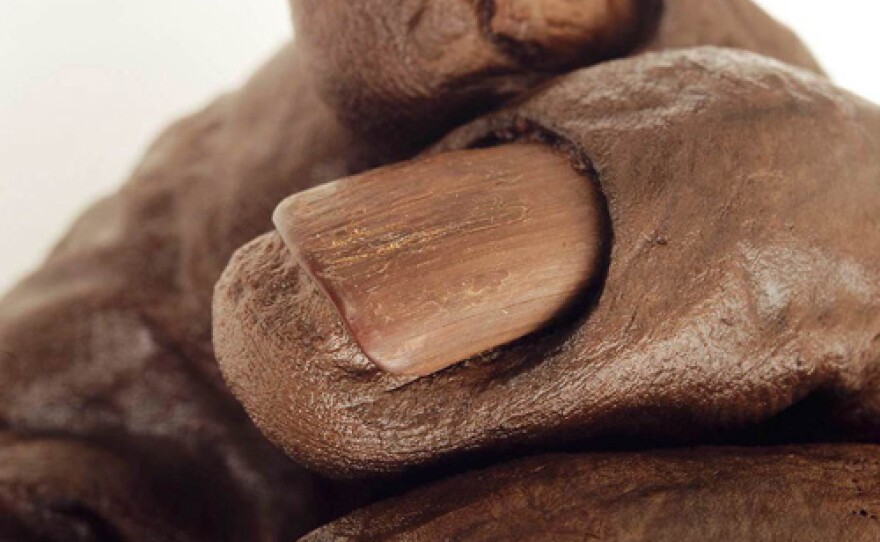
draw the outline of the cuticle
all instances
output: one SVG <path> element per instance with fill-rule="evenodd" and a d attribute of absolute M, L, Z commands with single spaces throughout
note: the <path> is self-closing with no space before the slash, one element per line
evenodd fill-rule
<path fill-rule="evenodd" d="M 514 143 L 535 143 L 547 145 L 559 152 L 567 154 L 573 168 L 595 186 L 603 209 L 601 229 L 602 233 L 602 246 L 600 251 L 599 272 L 594 285 L 579 299 L 573 302 L 569 309 L 570 313 L 579 313 L 577 317 L 571 318 L 569 323 L 563 324 L 563 328 L 572 331 L 589 318 L 601 298 L 609 272 L 615 237 L 613 224 L 609 207 L 609 200 L 603 188 L 603 183 L 600 175 L 588 153 L 570 139 L 532 119 L 525 116 L 515 115 L 506 119 L 487 135 L 473 140 L 465 147 L 470 149 L 485 148 Z M 564 318 L 565 310 L 559 321 L 569 320 Z"/>

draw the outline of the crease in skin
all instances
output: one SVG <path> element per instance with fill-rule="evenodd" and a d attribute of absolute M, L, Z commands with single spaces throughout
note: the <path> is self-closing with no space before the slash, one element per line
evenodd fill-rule
<path fill-rule="evenodd" d="M 155 454 L 141 439 L 163 438 L 169 448 L 201 452 L 195 455 L 178 454 L 161 468 L 143 470 L 157 480 L 176 480 L 174 473 L 204 474 L 230 481 L 230 491 L 218 490 L 216 482 L 203 490 L 222 517 L 248 524 L 241 534 L 223 533 L 232 540 L 286 541 L 371 497 L 379 484 L 343 485 L 307 471 L 269 444 L 223 383 L 211 343 L 212 288 L 235 250 L 272 227 L 269 218 L 275 205 L 290 194 L 418 152 L 447 132 L 547 80 L 536 62 L 526 66 L 492 44 L 474 53 L 465 46 L 487 44 L 481 35 L 466 39 L 451 72 L 402 68 L 418 57 L 417 48 L 392 16 L 419 2 L 321 0 L 299 3 L 297 42 L 286 44 L 238 90 L 170 126 L 150 148 L 123 188 L 85 213 L 39 270 L 0 302 L 0 364 L 0 396 L 0 423 L 6 430 L 51 432 L 63 440 L 97 442 L 111 435 L 145 456 Z M 281 382 L 309 366 L 319 378 L 281 397 L 269 385 L 251 388 L 253 401 L 297 400 L 275 405 L 275 412 L 330 429 L 336 404 L 361 403 L 347 412 L 349 426 L 334 428 L 357 441 L 364 417 L 390 411 L 401 426 L 413 428 L 402 436 L 410 450 L 435 442 L 444 458 L 457 452 L 456 443 L 468 440 L 468 451 L 487 448 L 473 439 L 472 427 L 432 417 L 441 403 L 424 382 L 380 376 L 343 334 L 294 321 L 306 313 L 322 314 L 322 301 L 304 288 L 295 312 L 285 305 L 282 318 L 259 332 L 308 339 L 323 362 L 279 348 L 265 363 L 283 359 L 283 368 L 266 366 L 265 376 Z M 466 422 L 469 409 L 502 428 L 497 435 L 527 436 L 531 396 L 545 403 L 562 387 L 562 379 L 543 377 L 545 385 L 529 396 L 497 393 L 495 378 L 513 391 L 541 366 L 543 356 L 525 353 L 523 343 L 491 353 L 428 381 L 443 390 L 450 376 L 467 394 L 450 393 L 444 405 Z M 748 48 L 808 68 L 810 56 L 800 43 L 777 24 L 759 17 L 734 30 L 723 0 L 668 0 L 662 24 L 639 47 L 644 49 L 719 44 Z M 544 351 L 557 362 L 573 349 L 564 340 L 574 328 L 540 335 Z M 444 3 L 424 1 L 423 31 L 454 14 Z M 341 457 L 350 472 L 363 472 L 363 449 L 346 452 L 343 441 Z M 336 449 L 306 435 L 295 456 Z M 150 348 L 127 348 L 126 334 L 151 335 Z M 298 279 L 291 275 L 287 285 L 277 283 L 268 300 L 278 302 Z M 229 358 L 275 345 L 256 339 Z M 247 371 L 226 361 L 223 376 L 248 377 Z M 59 375 L 84 368 L 65 393 Z M 851 400 L 870 416 L 868 389 Z M 386 448 L 393 451 L 399 441 L 392 430 L 380 435 Z M 104 482 L 105 469 L 82 470 L 97 484 Z M 232 494 L 241 494 L 246 505 L 227 509 Z M 279 427 L 270 439 L 282 442 L 292 434 Z M 176 501 L 176 512 L 190 511 L 193 501 Z M 208 469 L 204 458 L 216 454 L 220 468 Z M 409 404 L 408 393 L 426 394 L 420 404 Z M 241 300 L 263 284 L 244 285 Z M 372 390 L 342 390 L 354 382 Z M 380 466 L 387 471 L 400 468 L 386 459 Z M 446 73 L 440 79 L 421 79 L 426 73 Z M 752 4 L 740 2 L 753 15 L 761 12 Z M 377 28 L 385 28 L 385 36 L 366 36 Z M 383 396 L 393 396 L 393 408 L 386 409 Z M 25 413 L 14 410 L 20 400 L 29 407 Z M 474 14 L 469 2 L 459 14 Z M 152 523 L 164 520 L 149 510 Z M 138 509 L 149 504 L 143 500 L 131 504 Z M 394 393 L 382 392 L 410 382 Z M 41 402 L 41 385 L 49 386 Z"/>
<path fill-rule="evenodd" d="M 229 380 L 258 425 L 282 436 L 278 443 L 300 461 L 335 475 L 359 476 L 402 471 L 477 455 L 559 446 L 638 442 L 640 446 L 712 441 L 749 433 L 814 393 L 830 393 L 830 405 L 819 421 L 793 419 L 790 432 L 826 430 L 832 439 L 877 434 L 857 423 L 871 403 L 848 404 L 848 398 L 870 393 L 870 339 L 877 335 L 877 298 L 854 282 L 852 261 L 876 281 L 880 263 L 867 218 L 880 201 L 872 180 L 880 169 L 866 149 L 874 148 L 880 133 L 877 108 L 836 89 L 825 80 L 748 53 L 708 48 L 649 55 L 613 62 L 571 74 L 512 107 L 455 131 L 431 152 L 490 144 L 494 136 L 522 138 L 529 129 L 526 119 L 588 157 L 608 202 L 614 237 L 609 272 L 597 304 L 583 320 L 497 351 L 488 363 L 469 363 L 411 383 L 391 397 L 383 393 L 387 380 L 378 373 L 347 383 L 337 376 L 345 372 L 323 357 L 318 343 L 300 343 L 295 334 L 260 338 L 259 345 L 270 352 L 268 366 L 254 366 L 236 345 L 242 311 L 268 319 L 297 317 L 321 328 L 329 324 L 333 313 L 300 313 L 266 288 L 250 292 L 261 303 L 225 304 L 223 290 L 255 270 L 247 257 L 228 269 L 217 290 L 217 312 L 224 315 L 216 335 L 221 364 L 248 375 Z M 253 401 L 267 390 L 288 397 L 305 398 L 324 412 L 355 397 L 374 399 L 338 418 L 300 419 L 286 415 L 284 403 Z M 281 368 L 278 362 L 293 355 L 301 366 Z M 695 94 L 706 96 L 697 112 L 688 103 Z M 838 154 L 823 153 L 829 139 L 838 141 Z M 736 115 L 753 107 L 764 108 L 760 116 Z M 278 243 L 271 236 L 256 242 L 263 247 Z M 629 89 L 611 97 L 607 88 Z M 830 185 L 828 177 L 847 180 Z"/>
<path fill-rule="evenodd" d="M 792 448 L 708 448 L 640 453 L 539 455 L 461 474 L 363 508 L 304 537 L 303 541 L 403 539 L 434 540 L 463 539 L 474 540 L 524 539 L 535 540 L 770 540 L 796 538 L 817 539 L 875 540 L 880 532 L 876 448 L 868 446 L 815 446 Z"/>
<path fill-rule="evenodd" d="M 580 56 L 594 60 L 634 45 L 637 41 L 657 19 L 663 2 L 651 0 L 592 0 L 587 2 L 564 0 L 480 0 L 478 3 L 482 28 L 490 40 L 495 41 L 526 63 L 535 63 L 550 50 L 555 50 L 563 62 L 570 62 Z M 545 69 L 554 67 L 548 64 Z"/>
<path fill-rule="evenodd" d="M 546 14 L 556 11 L 559 0 L 433 0 L 415 0 L 392 4 L 377 0 L 356 4 L 336 1 L 292 0 L 291 5 L 298 38 L 311 59 L 325 103 L 334 109 L 342 123 L 359 135 L 381 134 L 377 140 L 390 140 L 383 150 L 387 157 L 398 159 L 411 157 L 450 128 L 523 93 L 551 75 L 627 52 L 647 38 L 660 15 L 659 0 L 594 0 L 566 12 L 583 22 L 572 32 L 559 33 L 559 24 L 547 24 Z M 509 4 L 542 6 L 516 26 L 527 34 L 506 38 L 492 32 L 491 22 L 510 19 L 502 7 Z M 339 40 L 337 34 L 324 31 L 329 25 L 350 28 L 349 39 Z M 591 6 L 610 3 L 636 7 L 606 11 Z M 386 62 L 386 58 L 401 58 L 403 62 Z"/>

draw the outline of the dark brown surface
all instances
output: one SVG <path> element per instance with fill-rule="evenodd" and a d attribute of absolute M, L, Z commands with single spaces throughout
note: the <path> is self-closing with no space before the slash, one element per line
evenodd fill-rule
<path fill-rule="evenodd" d="M 40 437 L 0 433 L 0 540 L 7 542 L 29 541 L 50 542 L 111 542 L 137 540 L 156 542 L 188 542 L 246 540 L 259 527 L 247 511 L 246 496 L 227 480 L 216 454 L 206 450 L 196 454 L 167 442 L 140 441 L 123 446 L 44 436 Z"/>
<path fill-rule="evenodd" d="M 347 335 L 332 307 L 291 259 L 275 234 L 258 239 L 237 253 L 218 285 L 215 301 L 215 343 L 221 366 L 232 388 L 262 430 L 296 459 L 329 473 L 352 476 L 407 469 L 474 453 L 547 446 L 560 442 L 632 444 L 700 442 L 732 436 L 819 395 L 828 403 L 822 410 L 791 421 L 789 432 L 874 440 L 880 435 L 880 227 L 880 110 L 820 78 L 749 53 L 703 48 L 618 60 L 573 73 L 515 107 L 483 119 L 452 134 L 435 151 L 534 135 L 559 142 L 595 170 L 610 212 L 613 241 L 607 278 L 595 307 L 572 326 L 563 326 L 424 379 L 393 377 L 373 368 Z"/>
<path fill-rule="evenodd" d="M 818 72 L 819 66 L 798 38 L 748 0 L 409 0 L 400 3 L 383 0 L 291 0 L 299 50 L 303 52 L 323 98 L 347 127 L 376 144 L 386 158 L 397 158 L 419 150 L 455 126 L 497 107 L 560 73 L 637 51 L 712 45 L 743 48 Z"/>
<path fill-rule="evenodd" d="M 219 376 L 211 343 L 211 298 L 214 284 L 234 250 L 271 227 L 272 208 L 289 194 L 419 151 L 436 136 L 507 98 L 518 96 L 553 74 L 613 54 L 602 44 L 572 59 L 572 40 L 543 39 L 540 19 L 535 31 L 525 32 L 543 46 L 498 39 L 473 20 L 485 21 L 488 3 L 441 0 L 397 4 L 391 18 L 386 11 L 391 2 L 294 2 L 299 28 L 297 43 L 285 46 L 240 91 L 223 96 L 202 111 L 177 122 L 158 138 L 120 192 L 96 203 L 77 222 L 38 271 L 0 300 L 0 426 L 8 436 L 0 446 L 16 448 L 38 435 L 53 435 L 39 446 L 56 450 L 52 464 L 55 492 L 78 504 L 76 517 L 60 517 L 56 532 L 62 541 L 83 522 L 113 527 L 128 540 L 153 542 L 160 538 L 148 526 L 132 528 L 143 516 L 167 527 L 168 539 L 206 538 L 188 512 L 195 511 L 203 517 L 229 517 L 230 523 L 246 527 L 246 535 L 232 525 L 225 532 L 228 539 L 286 541 L 384 490 L 385 483 L 365 483 L 355 490 L 304 470 L 270 445 L 248 419 Z M 715 44 L 753 48 L 776 58 L 813 65 L 803 45 L 747 1 L 718 2 L 719 11 L 694 11 L 694 0 L 670 0 L 660 27 L 643 40 L 642 48 Z M 106 506 L 114 498 L 113 468 L 85 470 L 89 494 L 74 473 L 95 453 L 107 462 L 135 463 L 144 480 L 209 479 L 210 485 L 190 484 L 199 494 L 169 509 L 152 498 L 127 499 L 126 506 Z M 40 510 L 23 478 L 26 458 L 12 459 L 4 487 L 13 487 L 12 502 L 0 499 L 0 532 L 11 539 L 34 539 L 32 510 Z M 448 47 L 431 30 L 462 37 L 443 71 L 431 62 Z M 493 404 L 481 400 L 474 404 L 490 417 L 517 411 L 515 395 Z M 651 29 L 654 11 L 639 11 L 635 28 Z M 406 23 L 420 12 L 427 16 L 417 33 Z M 629 51 L 639 45 L 623 36 L 612 45 Z M 438 454 L 446 454 L 452 434 L 436 441 Z M 343 341 L 334 355 L 356 357 Z M 480 62 L 456 65 L 471 50 Z M 748 18 L 729 18 L 733 5 Z M 301 303 L 322 306 L 306 295 Z M 324 394 L 324 381 L 312 391 Z"/>
<path fill-rule="evenodd" d="M 301 192 L 282 202 L 274 213 L 277 228 L 295 258 L 333 302 L 353 339 L 371 360 L 388 372 L 415 375 L 426 375 L 543 328 L 585 302 L 589 286 L 597 284 L 603 270 L 606 215 L 593 180 L 574 171 L 567 156 L 542 145 L 510 145 L 489 149 L 454 152 L 378 169 Z"/>
<path fill-rule="evenodd" d="M 363 509 L 304 538 L 303 542 L 408 540 L 412 541 L 582 541 L 586 540 L 698 542 L 711 541 L 877 541 L 880 537 L 880 456 L 876 447 L 819 447 L 748 449 L 705 449 L 635 454 L 563 455 L 540 456 L 460 476 Z"/>
<path fill-rule="evenodd" d="M 648 39 L 658 20 L 662 0 L 409 0 L 397 3 L 380 0 L 290 0 L 300 50 L 305 52 L 321 93 L 345 125 L 363 137 L 379 136 L 374 142 L 388 159 L 416 152 L 451 128 L 524 92 L 549 78 L 574 68 L 625 54 Z M 575 20 L 559 20 L 560 9 Z M 563 9 L 567 5 L 579 5 L 581 9 Z"/>

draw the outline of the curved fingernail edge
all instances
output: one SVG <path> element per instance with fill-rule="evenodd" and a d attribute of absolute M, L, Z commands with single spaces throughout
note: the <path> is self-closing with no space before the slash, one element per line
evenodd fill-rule
<path fill-rule="evenodd" d="M 293 195 L 279 205 L 272 219 L 292 254 L 329 297 L 361 350 L 379 367 L 394 374 L 427 375 L 543 328 L 572 306 L 599 277 L 603 207 L 595 185 L 572 169 L 567 157 L 541 145 L 514 144 L 486 149 L 452 152 L 374 170 Z"/>

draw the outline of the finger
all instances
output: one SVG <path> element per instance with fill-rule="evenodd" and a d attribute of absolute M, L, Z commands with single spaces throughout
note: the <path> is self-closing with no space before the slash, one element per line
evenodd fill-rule
<path fill-rule="evenodd" d="M 655 25 L 660 12 L 661 0 L 409 0 L 404 2 L 327 0 L 291 0 L 297 43 L 329 104 L 354 131 L 386 139 L 390 148 L 417 149 L 457 124 L 527 90 L 553 74 L 623 54 L 635 47 Z"/>
<path fill-rule="evenodd" d="M 460 0 L 408 0 L 404 2 L 327 0 L 291 0 L 299 51 L 324 100 L 353 132 L 379 145 L 388 158 L 408 156 L 452 128 L 515 97 L 520 96 L 554 75 L 639 51 L 710 45 L 743 48 L 815 71 L 821 71 L 809 51 L 792 32 L 771 18 L 749 0 Z"/>
<path fill-rule="evenodd" d="M 144 435 L 171 440 L 189 449 L 214 450 L 223 459 L 236 491 L 246 495 L 260 528 L 250 530 L 251 538 L 292 537 L 332 514 L 343 498 L 324 503 L 321 493 L 335 491 L 335 485 L 307 474 L 264 441 L 223 385 L 211 348 L 211 289 L 235 248 L 271 228 L 270 216 L 277 203 L 289 194 L 414 151 L 409 143 L 393 148 L 381 131 L 365 134 L 342 122 L 321 89 L 316 88 L 314 72 L 306 64 L 306 54 L 296 46 L 286 46 L 238 92 L 224 96 L 203 111 L 174 124 L 152 146 L 121 192 L 98 203 L 82 217 L 39 272 L 4 299 L 0 308 L 0 382 L 0 420 L 12 429 L 73 433 L 87 439 L 97 434 Z M 368 79 L 363 95 L 369 97 L 382 79 Z M 475 87 L 492 86 L 479 76 Z M 430 123 L 422 123 L 427 133 L 438 129 Z M 364 20 L 382 25 L 367 12 Z M 334 34 L 343 42 L 349 31 Z M 168 415 L 186 410 L 185 416 Z"/>
<path fill-rule="evenodd" d="M 212 458 L 202 455 L 197 460 L 181 449 L 165 442 L 132 449 L 124 446 L 99 444 L 76 438 L 26 436 L 0 432 L 0 534 L 14 533 L 13 541 L 78 540 L 100 541 L 115 540 L 140 541 L 173 539 L 183 542 L 264 535 L 246 500 L 234 489 Z M 188 468 L 179 461 L 185 458 L 189 461 Z"/>
<path fill-rule="evenodd" d="M 398 470 L 459 457 L 479 450 L 492 452 L 555 443 L 704 441 L 756 426 L 821 390 L 830 397 L 823 420 L 804 418 L 793 425 L 833 428 L 855 438 L 872 438 L 870 402 L 847 402 L 874 385 L 880 351 L 880 233 L 874 224 L 880 205 L 875 179 L 880 175 L 880 115 L 877 108 L 833 87 L 828 81 L 753 55 L 707 48 L 618 61 L 573 74 L 517 107 L 479 121 L 451 135 L 437 150 L 521 137 L 525 125 L 568 146 L 593 168 L 608 203 L 614 240 L 607 276 L 595 306 L 573 326 L 560 326 L 424 379 L 389 376 L 368 361 L 348 334 L 328 300 L 290 257 L 278 236 L 267 236 L 240 250 L 218 285 L 215 300 L 215 346 L 226 380 L 262 430 L 297 459 L 329 472 L 351 475 Z M 628 89 L 610 98 L 607 88 Z"/>
<path fill-rule="evenodd" d="M 277 208 L 274 220 L 292 255 L 332 301 L 354 340 L 371 360 L 387 371 L 405 374 L 426 375 L 528 334 L 571 312 L 600 278 L 605 250 L 604 207 L 592 182 L 571 168 L 568 157 L 541 145 L 510 145 L 489 149 L 449 153 L 381 169 L 332 183 L 290 197 Z"/>
<path fill-rule="evenodd" d="M 829 446 L 796 448 L 710 449 L 633 454 L 541 456 L 462 475 L 360 510 L 306 536 L 304 542 L 371 539 L 468 540 L 552 539 L 557 540 L 747 540 L 760 539 L 875 540 L 880 536 L 876 504 L 880 497 L 878 449 L 868 446 Z"/>

